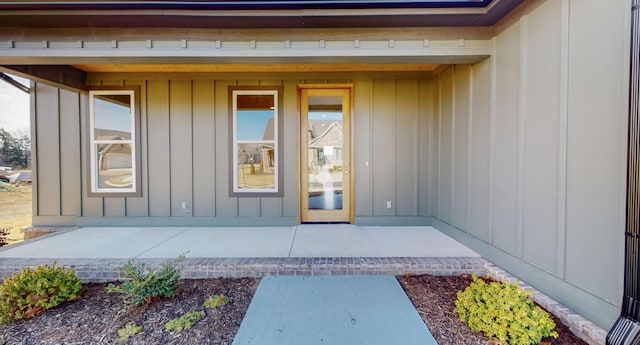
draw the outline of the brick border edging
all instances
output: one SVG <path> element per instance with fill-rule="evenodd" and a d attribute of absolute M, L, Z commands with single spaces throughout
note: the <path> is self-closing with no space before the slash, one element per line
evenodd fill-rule
<path fill-rule="evenodd" d="M 518 281 L 519 287 L 525 290 L 532 291 L 530 298 L 548 311 L 557 317 L 566 325 L 567 325 L 574 334 L 586 342 L 591 345 L 605 345 L 607 332 L 603 329 L 567 307 L 529 285 L 521 281 L 514 276 L 489 262 L 487 262 L 486 269 L 486 275 L 497 281 L 513 283 Z"/>
<path fill-rule="evenodd" d="M 407 274 L 426 274 L 438 276 L 470 274 L 489 277 L 497 281 L 506 282 L 514 282 L 518 279 L 520 288 L 533 291 L 531 298 L 566 324 L 574 334 L 591 345 L 605 345 L 606 331 L 568 308 L 481 257 L 394 257 L 390 258 L 370 257 L 348 257 L 346 258 L 186 258 L 180 264 L 182 278 L 187 279 L 260 277 L 284 275 L 304 275 L 308 276 L 327 275 L 349 275 L 380 274 L 397 276 Z M 8 276 L 27 267 L 33 268 L 39 265 L 50 264 L 54 261 L 60 266 L 73 268 L 80 279 L 84 282 L 105 282 L 116 281 L 122 278 L 117 269 L 130 259 L 116 258 L 72 259 L 27 258 L 9 258 L 1 260 L 0 269 L 0 277 Z M 145 263 L 147 267 L 157 269 L 170 259 L 136 259 L 136 261 Z"/>
<path fill-rule="evenodd" d="M 389 258 L 365 257 L 356 257 L 352 258 L 186 258 L 180 264 L 182 278 L 187 279 L 256 277 L 287 275 L 351 275 L 374 274 L 400 275 L 407 274 L 456 275 L 467 274 L 485 275 L 486 270 L 486 261 L 479 257 L 453 257 L 449 258 L 433 257 L 422 258 L 406 257 Z M 58 266 L 71 267 L 83 282 L 106 282 L 119 280 L 121 276 L 117 269 L 129 259 L 24 259 L 12 258 L 2 260 L 0 267 L 0 277 L 8 276 L 25 268 L 56 262 Z M 151 268 L 160 268 L 168 259 L 135 259 Z"/>

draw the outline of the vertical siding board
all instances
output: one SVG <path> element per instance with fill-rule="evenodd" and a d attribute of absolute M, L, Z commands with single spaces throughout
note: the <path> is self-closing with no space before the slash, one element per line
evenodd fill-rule
<path fill-rule="evenodd" d="M 140 144 L 141 146 L 139 150 L 141 157 L 140 156 L 141 166 L 138 168 L 141 169 L 141 181 L 138 181 L 141 192 L 141 197 L 126 197 L 126 216 L 135 216 L 140 217 L 149 215 L 149 206 L 148 195 L 149 191 L 148 184 L 148 133 L 147 126 L 146 81 L 125 80 L 125 85 L 130 86 L 140 86 L 140 92 L 136 101 L 139 103 L 140 113 L 140 127 L 139 131 L 140 135 Z"/>
<path fill-rule="evenodd" d="M 355 113 L 354 124 L 352 131 L 354 138 L 354 166 L 352 170 L 356 174 L 354 179 L 355 199 L 355 216 L 373 216 L 372 189 L 372 167 L 371 163 L 372 159 L 371 130 L 371 98 L 372 84 L 371 80 L 354 80 L 354 109 Z"/>
<path fill-rule="evenodd" d="M 569 56 L 569 0 L 562 0 L 561 11 L 560 38 L 560 73 L 559 119 L 558 164 L 558 209 L 557 232 L 556 236 L 557 240 L 556 269 L 557 275 L 562 278 L 566 278 L 565 273 L 566 243 L 566 209 L 567 161 L 568 96 Z"/>
<path fill-rule="evenodd" d="M 452 225 L 460 229 L 468 231 L 468 206 L 467 202 L 468 186 L 468 149 L 469 145 L 468 140 L 470 94 L 469 96 L 470 69 L 469 65 L 455 65 L 455 92 L 455 121 L 453 130 L 455 143 L 454 148 L 453 167 L 454 165 L 453 178 L 453 196 Z"/>
<path fill-rule="evenodd" d="M 216 201 L 216 216 L 221 217 L 236 217 L 238 214 L 238 203 L 237 198 L 229 196 L 229 189 L 232 182 L 230 175 L 230 170 L 232 149 L 229 144 L 229 139 L 231 123 L 229 123 L 228 94 L 228 86 L 235 84 L 229 81 L 216 81 L 215 86 L 215 141 L 216 163 L 215 167 Z"/>
<path fill-rule="evenodd" d="M 148 112 L 147 116 L 148 130 L 148 153 L 149 161 L 148 166 L 149 192 L 149 216 L 171 216 L 171 176 L 169 132 L 169 82 L 166 80 L 149 80 L 147 86 L 147 106 Z"/>
<path fill-rule="evenodd" d="M 520 57 L 520 29 L 518 25 L 514 25 L 497 38 L 495 59 L 497 68 L 494 72 L 496 76 L 496 100 L 495 116 L 494 151 L 492 173 L 492 239 L 495 246 L 513 254 L 517 253 L 518 246 L 517 239 L 518 190 L 518 162 L 519 140 L 518 133 L 519 93 L 519 74 L 518 76 Z"/>
<path fill-rule="evenodd" d="M 193 84 L 193 196 L 193 206 L 192 204 L 193 215 L 197 217 L 213 217 L 215 208 L 215 179 L 214 175 L 215 163 L 214 110 L 214 98 L 213 81 L 194 81 Z"/>
<path fill-rule="evenodd" d="M 438 188 L 439 188 L 438 209 L 438 218 L 445 222 L 451 224 L 452 214 L 452 195 L 453 183 L 452 179 L 453 153 L 453 140 L 454 134 L 453 129 L 454 121 L 453 117 L 454 105 L 454 75 L 453 68 L 450 68 L 441 74 L 440 83 L 441 96 L 440 101 L 441 116 L 440 117 L 440 158 Z"/>
<path fill-rule="evenodd" d="M 440 104 L 441 92 L 440 82 L 441 76 L 438 76 L 432 83 L 434 91 L 432 100 L 434 112 L 432 117 L 430 129 L 430 179 L 431 192 L 430 199 L 430 213 L 432 216 L 437 218 L 439 216 L 438 209 L 438 202 L 440 191 L 439 181 L 440 171 L 440 126 L 441 110 Z"/>
<path fill-rule="evenodd" d="M 104 197 L 104 217 L 121 217 L 125 216 L 126 202 L 124 197 Z"/>
<path fill-rule="evenodd" d="M 298 183 L 299 179 L 298 164 L 298 151 L 299 141 L 298 137 L 299 129 L 299 124 L 297 100 L 297 87 L 298 81 L 285 81 L 283 84 L 283 108 L 283 114 L 284 118 L 283 129 L 283 147 L 281 151 L 284 157 L 284 165 L 283 169 L 284 177 L 284 184 L 282 187 L 284 192 L 282 200 L 282 215 L 285 217 L 298 217 L 299 208 L 298 205 Z"/>
<path fill-rule="evenodd" d="M 238 216 L 243 217 L 256 217 L 260 216 L 260 198 L 256 197 L 237 197 L 238 211 Z M 246 86 L 259 85 L 259 81 L 248 81 L 244 80 L 240 82 L 236 81 L 236 84 Z M 231 154 L 232 150 L 230 147 L 229 151 Z M 233 125 L 230 123 L 229 128 Z M 228 161 L 231 162 L 231 160 Z"/>
<path fill-rule="evenodd" d="M 36 112 L 37 120 L 36 124 L 38 158 L 38 216 L 59 216 L 61 213 L 61 206 L 60 201 L 61 197 L 60 154 L 60 134 L 59 123 L 60 119 L 59 96 L 59 89 L 39 83 L 36 85 L 37 101 L 37 107 Z"/>
<path fill-rule="evenodd" d="M 473 79 L 472 88 L 472 118 L 471 124 L 470 164 L 469 168 L 471 172 L 469 190 L 470 197 L 469 212 L 469 233 L 482 240 L 489 242 L 490 220 L 489 198 L 490 188 L 490 144 L 491 122 L 491 61 L 488 59 L 472 66 Z"/>
<path fill-rule="evenodd" d="M 417 142 L 418 120 L 418 101 L 419 97 L 418 88 L 418 84 L 416 80 L 400 80 L 396 82 L 395 135 L 396 156 L 395 169 L 395 181 L 396 211 L 395 215 L 400 216 L 418 216 L 417 202 L 418 198 L 417 179 L 418 159 Z"/>
<path fill-rule="evenodd" d="M 373 85 L 373 139 L 374 137 L 373 147 L 374 157 L 372 166 L 374 183 L 373 188 L 374 216 L 394 215 L 393 204 L 391 209 L 387 208 L 387 201 L 395 201 L 395 195 L 394 184 L 390 182 L 395 180 L 395 140 L 393 98 L 395 94 L 394 80 L 374 80 Z M 387 181 L 383 183 L 375 183 L 378 181 Z"/>
<path fill-rule="evenodd" d="M 621 235 L 624 231 L 625 184 L 626 144 L 628 77 L 628 62 L 627 29 L 624 24 L 628 13 L 627 1 L 605 2 L 590 0 L 569 2 L 569 11 L 569 67 L 567 169 L 567 187 L 566 280 L 609 301 L 620 301 L 622 297 L 622 274 L 624 245 Z M 595 66 L 620 66 L 617 68 L 592 68 Z M 593 18 L 598 18 L 599 26 L 593 26 Z M 597 30 L 604 26 L 609 30 Z"/>
<path fill-rule="evenodd" d="M 31 152 L 32 184 L 32 200 L 31 202 L 32 216 L 39 216 L 38 199 L 38 161 L 39 153 L 37 149 L 38 140 L 37 138 L 38 134 L 37 129 L 38 117 L 37 106 L 38 100 L 37 83 L 31 80 L 30 85 L 30 126 L 31 148 L 32 154 Z"/>
<path fill-rule="evenodd" d="M 80 97 L 78 93 L 64 90 L 60 90 L 60 136 L 61 140 L 60 147 L 61 179 L 61 214 L 64 216 L 81 216 L 81 200 L 82 194 L 80 181 L 82 181 L 81 171 L 80 132 Z"/>
<path fill-rule="evenodd" d="M 99 197 L 87 197 L 90 190 L 89 181 L 90 177 L 86 175 L 90 172 L 89 151 L 90 147 L 89 142 L 89 135 L 88 131 L 89 125 L 89 99 L 88 94 L 80 94 L 80 110 L 81 114 L 80 118 L 81 134 L 80 132 L 81 144 L 81 173 L 85 178 L 81 179 L 82 193 L 82 217 L 102 217 L 104 213 L 103 198 Z"/>
<path fill-rule="evenodd" d="M 429 206 L 430 192 L 430 158 L 431 154 L 430 149 L 430 122 L 433 115 L 433 82 L 429 80 L 419 80 L 419 86 L 418 127 L 418 215 L 423 216 L 430 216 Z"/>
<path fill-rule="evenodd" d="M 560 32 L 560 2 L 547 2 L 527 18 L 527 62 L 526 66 L 527 83 L 523 93 L 526 100 L 526 109 L 523 126 L 525 131 L 524 142 L 523 191 L 523 258 L 550 273 L 556 273 L 557 250 L 558 170 L 558 159 L 551 159 L 559 155 L 559 140 L 551 140 L 559 133 L 560 87 L 560 36 L 554 33 Z M 549 249 L 541 252 L 540 247 Z"/>
<path fill-rule="evenodd" d="M 260 210 L 259 211 L 259 215 L 265 217 L 277 217 L 282 216 L 282 197 L 261 197 L 259 201 Z M 259 82 L 261 86 L 279 86 L 283 84 L 280 80 L 263 80 Z M 283 154 L 283 147 L 279 147 L 280 163 L 284 162 L 289 159 L 295 159 L 295 157 L 285 157 Z M 295 97 L 291 99 L 283 98 L 283 102 L 290 102 L 295 103 L 296 99 Z M 279 173 L 284 174 L 284 166 L 280 165 L 279 168 Z M 296 142 L 290 143 L 282 141 L 284 145 L 294 144 Z M 281 109 L 281 114 L 284 114 L 284 109 Z M 285 133 L 279 133 L 281 138 Z M 280 118 L 279 121 L 284 121 L 284 118 Z M 279 97 L 285 97 L 282 93 Z M 279 188 L 283 188 L 283 186 L 279 186 Z"/>
<path fill-rule="evenodd" d="M 192 157 L 193 153 L 192 128 L 192 96 L 191 81 L 175 80 L 171 80 L 169 86 L 169 118 L 170 148 L 171 198 L 171 216 L 192 216 L 193 195 L 192 191 L 193 187 L 193 166 Z M 182 203 L 186 203 L 186 209 L 182 209 Z"/>

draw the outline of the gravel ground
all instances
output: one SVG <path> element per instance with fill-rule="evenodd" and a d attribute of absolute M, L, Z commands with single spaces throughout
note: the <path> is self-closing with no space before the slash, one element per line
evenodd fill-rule
<path fill-rule="evenodd" d="M 125 309 L 118 294 L 105 292 L 106 284 L 86 284 L 83 288 L 81 299 L 63 304 L 31 319 L 17 321 L 0 326 L 0 345 L 11 344 L 217 344 L 231 344 L 259 283 L 259 279 L 248 278 L 238 279 L 181 280 L 178 285 L 176 298 L 157 299 L 145 306 Z M 497 343 L 479 334 L 473 333 L 467 326 L 459 321 L 453 309 L 457 291 L 464 290 L 472 280 L 469 276 L 439 277 L 422 275 L 418 276 L 403 276 L 398 279 L 421 316 L 440 345 L 493 345 Z M 169 333 L 164 329 L 165 322 L 191 311 L 205 311 L 205 316 L 194 327 L 179 333 Z M 553 345 L 586 345 L 555 319 L 560 339 L 544 339 Z M 117 330 L 132 322 L 144 327 L 144 331 L 123 342 L 118 339 Z M 210 295 L 221 294 L 229 298 L 229 303 L 215 310 L 203 308 L 203 303 Z"/>

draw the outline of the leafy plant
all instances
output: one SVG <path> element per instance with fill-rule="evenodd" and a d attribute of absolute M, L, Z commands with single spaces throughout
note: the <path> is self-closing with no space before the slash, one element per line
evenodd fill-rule
<path fill-rule="evenodd" d="M 139 333 L 143 331 L 143 327 L 139 326 L 134 323 L 130 323 L 125 326 L 125 327 L 118 329 L 118 335 L 120 340 L 122 341 L 126 341 L 129 337 Z"/>
<path fill-rule="evenodd" d="M 126 264 L 118 269 L 127 280 L 118 285 L 110 284 L 106 287 L 108 292 L 122 293 L 125 306 L 134 305 L 141 305 L 149 302 L 155 297 L 174 297 L 176 286 L 180 276 L 180 271 L 176 264 L 184 259 L 184 255 L 165 263 L 161 270 L 146 269 L 145 264 L 129 260 Z"/>
<path fill-rule="evenodd" d="M 226 296 L 222 295 L 212 295 L 203 303 L 204 307 L 214 309 L 227 303 L 228 303 L 229 299 Z"/>
<path fill-rule="evenodd" d="M 16 188 L 15 186 L 11 184 L 6 182 L 1 182 L 0 180 L 0 190 L 2 190 L 8 192 L 13 192 L 17 189 Z"/>
<path fill-rule="evenodd" d="M 5 277 L 0 288 L 0 324 L 25 318 L 29 318 L 69 300 L 77 298 L 83 285 L 71 268 L 56 267 L 55 262 L 51 265 L 42 265 L 33 269 L 27 268 L 9 277 Z"/>
<path fill-rule="evenodd" d="M 472 330 L 477 332 L 481 331 L 490 337 L 495 337 L 506 344 L 513 345 L 526 345 L 539 343 L 542 338 L 550 336 L 557 338 L 558 334 L 554 330 L 555 324 L 546 311 L 534 304 L 532 300 L 528 297 L 531 293 L 518 288 L 518 283 L 510 284 L 495 282 L 488 283 L 474 275 L 472 284 L 463 291 L 458 292 L 455 303 L 457 312 L 461 321 L 467 323 Z"/>
<path fill-rule="evenodd" d="M 171 320 L 165 324 L 165 329 L 169 332 L 180 332 L 183 330 L 191 328 L 196 322 L 204 317 L 204 312 L 189 312 L 179 317 L 175 318 Z"/>

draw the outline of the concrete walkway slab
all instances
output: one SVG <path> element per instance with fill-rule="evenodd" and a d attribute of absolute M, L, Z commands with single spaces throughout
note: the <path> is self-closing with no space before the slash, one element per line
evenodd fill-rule
<path fill-rule="evenodd" d="M 260 284 L 232 345 L 359 345 L 438 345 L 429 331 L 394 276 L 333 276 L 317 277 L 264 277 Z"/>

